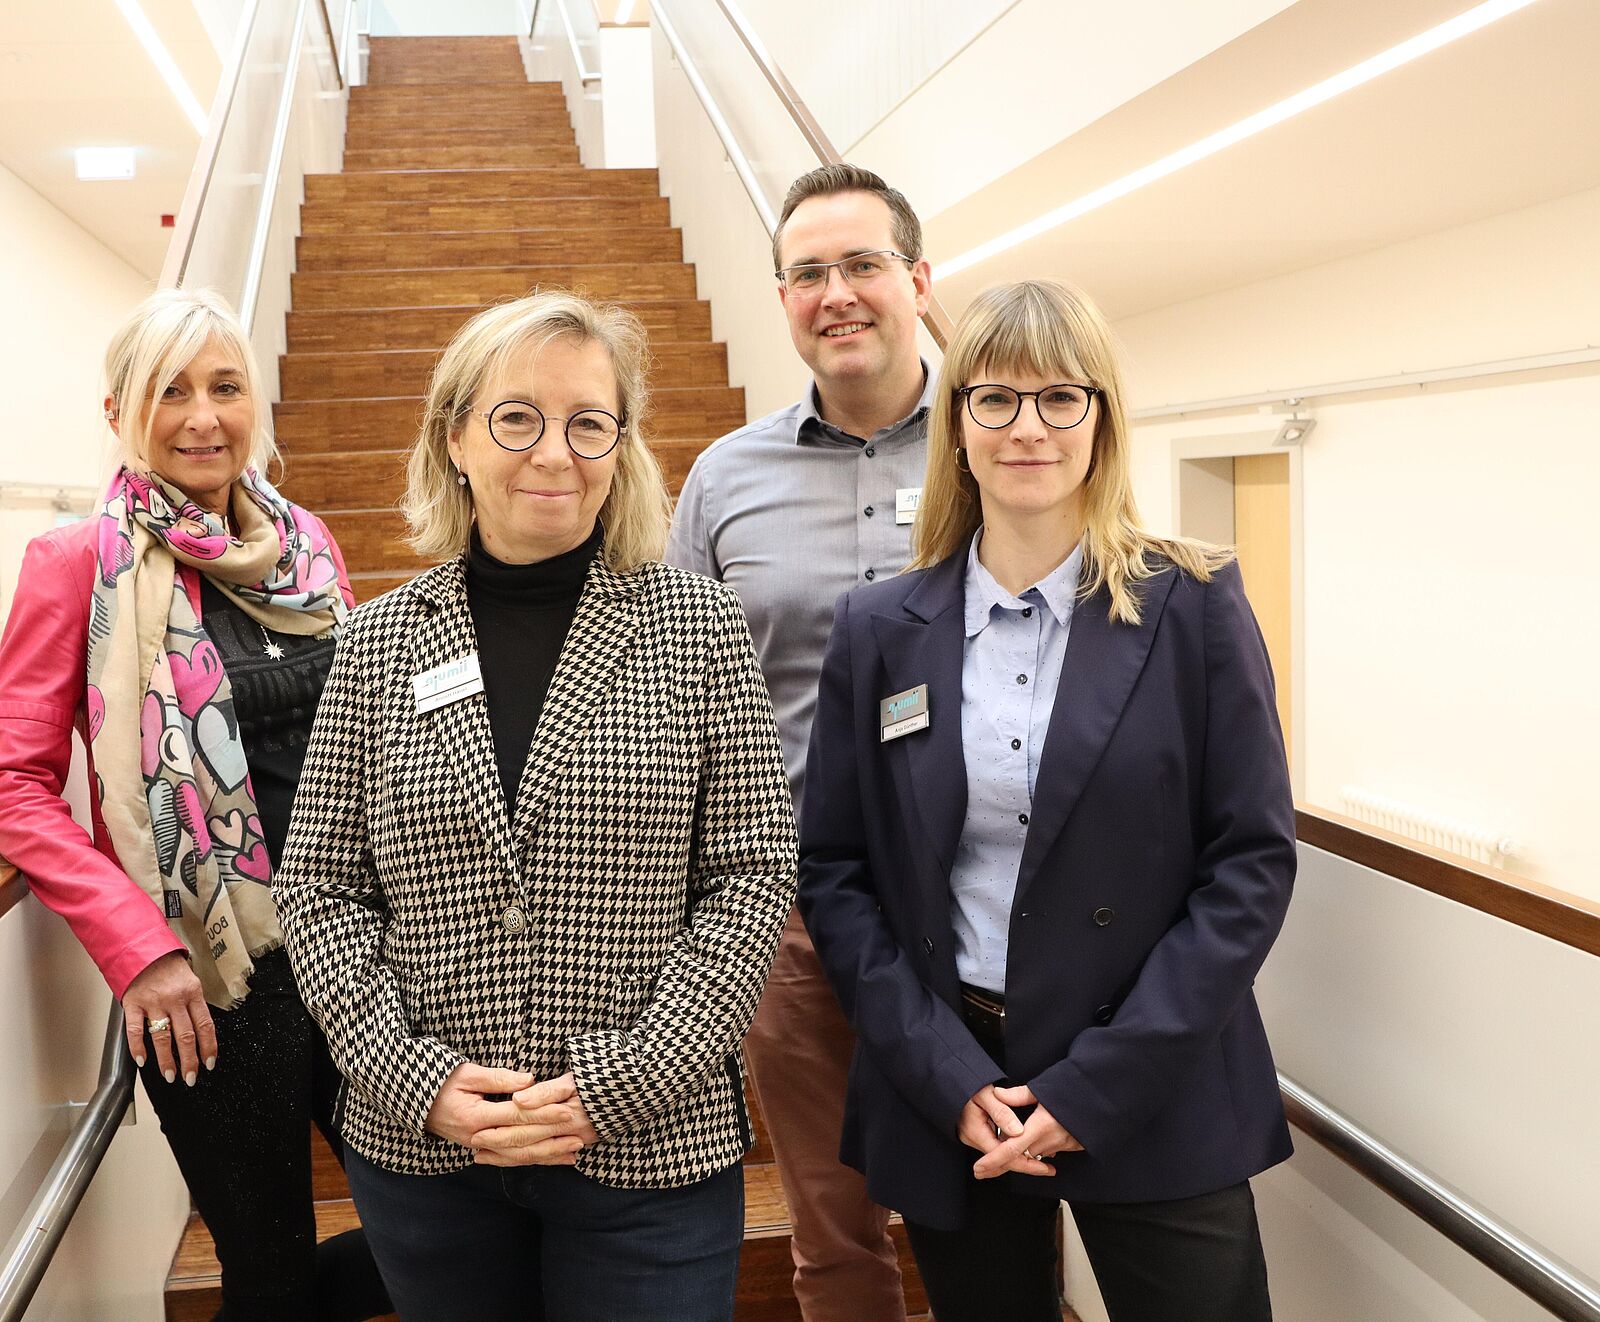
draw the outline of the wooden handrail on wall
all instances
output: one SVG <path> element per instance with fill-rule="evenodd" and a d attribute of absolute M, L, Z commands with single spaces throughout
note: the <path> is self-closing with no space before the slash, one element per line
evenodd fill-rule
<path fill-rule="evenodd" d="M 1600 903 L 1497 869 L 1472 862 L 1347 817 L 1299 803 L 1296 810 L 1297 836 L 1302 842 L 1590 954 L 1600 955 Z"/>
<path fill-rule="evenodd" d="M 0 916 L 4 915 L 27 895 L 28 887 L 19 870 L 4 859 L 0 859 Z"/>

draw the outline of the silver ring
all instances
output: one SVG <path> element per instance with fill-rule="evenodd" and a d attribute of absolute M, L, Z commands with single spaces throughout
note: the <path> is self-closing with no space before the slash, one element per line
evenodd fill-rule
<path fill-rule="evenodd" d="M 148 1031 L 152 1033 L 160 1033 L 169 1032 L 171 1028 L 171 1017 L 163 1016 L 156 1018 L 150 1019 L 147 1025 Z"/>

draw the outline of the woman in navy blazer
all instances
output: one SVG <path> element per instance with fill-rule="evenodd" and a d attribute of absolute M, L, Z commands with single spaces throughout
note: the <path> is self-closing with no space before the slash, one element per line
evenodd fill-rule
<path fill-rule="evenodd" d="M 1252 983 L 1282 923 L 1296 867 L 1292 802 L 1267 655 L 1231 555 L 1212 547 L 1154 537 L 1139 526 L 1128 474 L 1128 429 L 1116 349 L 1100 313 L 1077 291 L 1033 280 L 988 291 L 972 303 L 955 332 L 930 420 L 928 461 L 911 572 L 842 597 L 822 672 L 802 817 L 800 904 L 820 957 L 858 1035 L 842 1151 L 881 1203 L 901 1211 L 939 1319 L 1058 1319 L 1057 1199 L 1069 1202 L 1113 1322 L 1250 1322 L 1271 1317 L 1249 1177 L 1289 1156 L 1291 1144 Z"/>

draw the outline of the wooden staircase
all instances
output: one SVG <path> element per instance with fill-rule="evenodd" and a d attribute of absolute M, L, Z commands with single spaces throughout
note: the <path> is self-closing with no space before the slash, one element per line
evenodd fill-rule
<path fill-rule="evenodd" d="M 490 302 L 557 285 L 624 302 L 639 314 L 651 337 L 653 404 L 645 428 L 675 494 L 695 456 L 711 439 L 746 422 L 743 390 L 728 386 L 725 346 L 711 341 L 709 305 L 700 301 L 654 171 L 582 169 L 560 86 L 527 82 L 516 40 L 509 38 L 373 39 L 369 86 L 351 88 L 343 174 L 307 177 L 275 425 L 287 463 L 281 489 L 326 519 L 344 553 L 360 600 L 404 583 L 425 565 L 402 543 L 403 522 L 395 507 L 429 375 L 442 346 L 469 317 Z M 796 1322 L 788 1214 L 771 1151 L 751 1098 L 758 1142 L 746 1159 L 746 1224 L 736 1316 L 739 1322 Z M 220 1305 L 219 1275 L 211 1238 L 199 1216 L 192 1216 L 171 1266 L 165 1297 L 167 1322 L 206 1322 Z M 319 1239 L 359 1224 L 342 1172 L 316 1133 L 312 1135 Z M 928 1307 L 899 1220 L 894 1227 L 913 1314 Z M 441 80 L 470 69 L 471 82 Z"/>
<path fill-rule="evenodd" d="M 624 303 L 639 315 L 651 337 L 653 402 L 644 429 L 676 492 L 694 457 L 711 439 L 745 422 L 744 391 L 728 386 L 726 347 L 711 340 L 709 306 L 696 298 L 696 286 L 653 170 L 583 169 L 559 84 L 528 82 L 514 38 L 381 38 L 373 40 L 369 85 L 351 88 L 343 173 L 307 176 L 275 426 L 286 461 L 282 490 L 325 518 L 346 557 L 359 600 L 403 583 L 425 566 L 403 543 L 404 524 L 395 507 L 403 489 L 404 454 L 414 438 L 429 374 L 443 345 L 468 318 L 487 304 L 543 288 L 568 288 Z M 471 82 L 443 81 L 460 70 L 471 70 Z"/>

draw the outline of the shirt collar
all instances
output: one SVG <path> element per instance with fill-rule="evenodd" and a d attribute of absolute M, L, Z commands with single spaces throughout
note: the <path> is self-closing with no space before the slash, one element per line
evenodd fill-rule
<path fill-rule="evenodd" d="M 861 444 L 862 438 L 854 437 L 825 421 L 820 414 L 816 384 L 814 379 L 799 402 L 796 418 L 796 443 L 813 443 L 819 440 L 846 440 L 853 444 Z M 919 359 L 924 373 L 924 386 L 916 406 L 908 416 L 879 431 L 869 441 L 891 438 L 910 426 L 925 419 L 931 406 L 937 375 L 925 359 Z"/>
<path fill-rule="evenodd" d="M 1022 610 L 1042 600 L 1060 626 L 1066 628 L 1071 620 L 1083 564 L 1083 549 L 1081 540 L 1066 560 L 1020 596 L 1014 596 L 1003 588 L 977 557 L 983 530 L 981 526 L 969 544 L 965 580 L 965 633 L 968 638 L 976 637 L 989 624 L 994 607 L 1011 610 Z"/>

